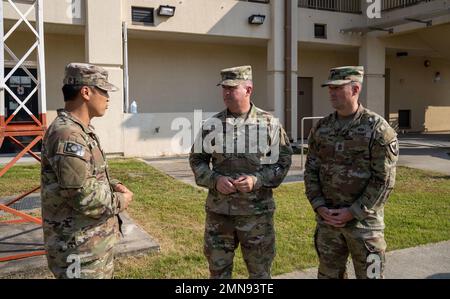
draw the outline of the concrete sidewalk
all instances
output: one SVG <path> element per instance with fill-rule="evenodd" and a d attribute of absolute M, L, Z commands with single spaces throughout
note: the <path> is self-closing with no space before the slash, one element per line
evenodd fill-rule
<path fill-rule="evenodd" d="M 142 161 L 168 175 L 183 182 L 195 187 L 198 187 L 195 182 L 195 178 L 194 177 L 188 161 L 188 156 L 177 156 L 179 157 L 161 158 L 149 158 L 141 159 Z M 283 183 L 287 183 L 298 182 L 303 181 L 303 173 L 300 169 L 300 155 L 294 155 L 292 165 Z"/>
<path fill-rule="evenodd" d="M 0 224 L 0 258 L 11 255 L 43 250 L 43 241 L 42 226 L 30 223 L 23 223 L 21 224 Z M 120 214 L 123 221 L 122 230 L 124 236 L 118 244 L 115 249 L 117 256 L 126 256 L 131 255 L 146 254 L 150 252 L 156 252 L 160 250 L 158 243 L 133 221 L 129 215 L 125 212 Z M 0 278 L 5 277 L 41 277 L 53 277 L 47 268 L 47 264 L 45 256 L 37 256 L 29 258 L 5 262 L 0 262 Z M 34 212 L 39 212 L 40 205 L 40 193 L 34 193 L 15 204 L 12 207 L 27 213 Z M 11 198 L 1 198 L 0 203 L 5 204 Z M 0 211 L 0 216 L 5 216 L 6 212 Z"/>
<path fill-rule="evenodd" d="M 414 168 L 439 172 L 445 174 L 450 175 L 450 134 L 406 134 L 404 135 L 399 135 L 400 150 L 399 165 Z"/>
<path fill-rule="evenodd" d="M 390 279 L 450 279 L 450 240 L 438 243 L 387 252 L 386 259 L 385 278 Z M 280 279 L 317 279 L 317 268 L 311 268 L 303 271 L 299 271 L 281 275 L 274 277 Z M 349 278 L 355 278 L 352 262 L 348 262 L 348 270 Z"/>

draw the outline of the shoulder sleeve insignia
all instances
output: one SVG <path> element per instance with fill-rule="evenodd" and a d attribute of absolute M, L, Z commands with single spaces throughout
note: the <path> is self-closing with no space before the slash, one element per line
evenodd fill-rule
<path fill-rule="evenodd" d="M 63 153 L 74 155 L 81 157 L 84 157 L 85 151 L 84 147 L 82 145 L 72 142 L 65 142 L 64 146 Z"/>
<path fill-rule="evenodd" d="M 389 144 L 390 151 L 396 156 L 398 156 L 399 152 L 399 144 L 397 140 L 394 141 Z"/>

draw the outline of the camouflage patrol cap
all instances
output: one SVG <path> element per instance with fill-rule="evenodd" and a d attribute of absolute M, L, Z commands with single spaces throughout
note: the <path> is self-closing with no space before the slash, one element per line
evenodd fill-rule
<path fill-rule="evenodd" d="M 114 85 L 108 82 L 108 72 L 104 68 L 90 64 L 84 63 L 69 63 L 65 69 L 65 76 L 63 82 L 64 85 L 87 86 L 95 86 L 105 91 L 118 91 L 119 89 Z"/>
<path fill-rule="evenodd" d="M 252 67 L 248 65 L 246 66 L 241 66 L 229 68 L 221 70 L 221 74 L 222 80 L 221 82 L 216 85 L 218 86 L 220 85 L 225 86 L 237 86 L 244 81 L 248 80 L 252 80 Z"/>
<path fill-rule="evenodd" d="M 356 82 L 363 83 L 364 71 L 364 66 L 346 66 L 334 68 L 330 70 L 330 74 L 327 82 L 321 85 L 324 87 L 330 85 L 343 85 L 347 84 L 351 82 Z"/>

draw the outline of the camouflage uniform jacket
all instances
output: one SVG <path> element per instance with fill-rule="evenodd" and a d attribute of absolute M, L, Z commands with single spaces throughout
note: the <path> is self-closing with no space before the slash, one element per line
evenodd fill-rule
<path fill-rule="evenodd" d="M 274 211 L 275 205 L 271 189 L 278 187 L 286 176 L 291 164 L 292 150 L 287 135 L 281 126 L 273 126 L 277 121 L 272 115 L 256 107 L 253 103 L 251 109 L 247 115 L 235 118 L 229 113 L 227 109 L 215 115 L 204 123 L 213 119 L 221 122 L 224 136 L 228 136 L 232 132 L 234 151 L 226 150 L 226 138 L 223 143 L 223 150 L 205 151 L 205 147 L 201 146 L 201 152 L 194 152 L 195 144 L 192 148 L 189 159 L 197 185 L 209 188 L 206 204 L 206 210 L 220 214 L 231 215 L 254 215 Z M 226 176 L 236 179 L 242 175 L 252 176 L 256 180 L 253 191 L 247 193 L 237 192 L 227 195 L 220 193 L 216 188 L 218 176 Z M 259 137 L 249 137 L 249 129 L 244 129 L 261 122 L 267 123 L 266 129 L 268 138 L 266 145 L 280 144 L 277 148 L 280 154 L 265 160 L 271 153 L 264 155 L 264 151 L 258 150 L 250 151 L 250 144 L 256 142 L 262 143 Z M 245 150 L 238 152 L 237 139 L 239 134 L 245 134 Z M 212 131 L 206 129 L 204 124 L 202 131 L 198 136 L 196 142 L 198 142 L 201 135 L 203 139 Z M 209 164 L 212 163 L 212 170 Z"/>
<path fill-rule="evenodd" d="M 110 180 L 107 163 L 98 138 L 91 126 L 87 127 L 66 111 L 62 110 L 58 110 L 58 116 L 48 129 L 43 140 L 41 170 L 41 189 L 44 238 L 48 254 L 53 257 L 61 255 L 66 256 L 70 254 L 83 252 L 88 253 L 93 252 L 99 258 L 103 252 L 111 249 L 118 237 L 120 219 L 117 215 L 121 210 L 124 198 L 122 194 L 113 191 L 114 185 L 120 182 Z"/>
<path fill-rule="evenodd" d="M 312 130 L 309 137 L 309 147 L 305 170 L 305 182 L 306 194 L 314 210 L 321 206 L 332 208 L 348 207 L 355 218 L 347 225 L 361 228 L 378 229 L 384 229 L 384 205 L 395 183 L 396 163 L 398 159 L 398 147 L 397 134 L 382 117 L 360 105 L 353 119 L 340 129 L 336 112 L 320 120 Z M 322 222 L 321 217 L 317 216 L 317 221 Z"/>

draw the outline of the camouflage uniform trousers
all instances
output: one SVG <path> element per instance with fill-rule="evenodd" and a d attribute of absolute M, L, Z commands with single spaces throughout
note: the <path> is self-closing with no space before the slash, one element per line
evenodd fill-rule
<path fill-rule="evenodd" d="M 47 248 L 47 259 L 49 268 L 57 279 L 112 279 L 114 272 L 114 246 L 117 242 L 119 237 L 118 233 L 114 233 L 95 241 L 93 237 L 87 241 L 83 240 L 83 235 L 79 238 L 75 237 L 76 248 L 71 248 L 72 242 L 68 243 L 69 247 L 65 252 L 60 248 Z M 90 248 L 90 242 L 97 241 L 95 248 Z M 78 244 L 81 240 L 84 244 Z"/>
<path fill-rule="evenodd" d="M 315 233 L 314 238 L 315 246 L 320 262 L 318 273 L 318 279 L 343 279 L 347 278 L 347 273 L 346 268 L 349 255 L 351 255 L 357 279 L 379 278 L 383 278 L 386 244 L 383 230 L 371 230 L 367 229 L 346 227 L 342 228 L 338 228 L 323 224 L 318 224 Z"/>
<path fill-rule="evenodd" d="M 100 257 L 93 258 L 88 254 L 74 254 L 80 257 L 80 267 L 79 277 L 76 273 L 75 266 L 76 260 L 68 255 L 69 261 L 73 263 L 74 267 L 70 267 L 70 263 L 67 268 L 57 267 L 53 268 L 50 262 L 49 266 L 54 275 L 58 279 L 112 279 L 114 271 L 114 257 L 113 250 L 111 250 Z M 61 258 L 61 255 L 57 256 Z"/>
<path fill-rule="evenodd" d="M 241 243 L 241 249 L 249 274 L 249 279 L 266 279 L 271 278 L 270 272 L 272 263 L 275 256 L 275 233 L 273 219 L 273 212 L 269 212 L 256 215 L 224 215 L 211 212 L 207 212 L 206 219 L 204 239 L 204 253 L 209 263 L 210 278 L 230 279 L 232 277 L 233 261 L 236 249 Z"/>

